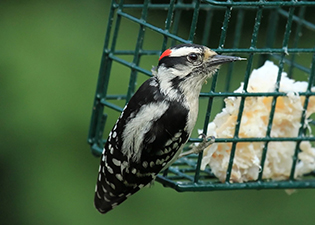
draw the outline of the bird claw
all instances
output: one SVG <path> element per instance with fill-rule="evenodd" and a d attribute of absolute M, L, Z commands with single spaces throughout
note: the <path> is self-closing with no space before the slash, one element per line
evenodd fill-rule
<path fill-rule="evenodd" d="M 215 137 L 213 136 L 208 136 L 208 138 L 205 134 L 201 134 L 203 141 L 196 146 L 196 145 L 191 147 L 192 149 L 181 153 L 179 156 L 179 158 L 192 154 L 197 154 L 201 152 L 206 148 L 215 142 Z M 207 140 L 210 139 L 209 141 Z"/>

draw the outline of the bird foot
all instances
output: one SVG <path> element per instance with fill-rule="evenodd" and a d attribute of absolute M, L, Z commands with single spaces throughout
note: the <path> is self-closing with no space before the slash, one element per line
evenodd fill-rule
<path fill-rule="evenodd" d="M 215 142 L 215 137 L 213 136 L 208 136 L 208 138 L 205 134 L 201 134 L 203 141 L 197 145 L 191 146 L 191 150 L 186 151 L 181 153 L 179 156 L 179 158 L 192 154 L 197 154 L 201 152 L 206 148 Z M 211 140 L 208 140 L 209 139 Z"/>

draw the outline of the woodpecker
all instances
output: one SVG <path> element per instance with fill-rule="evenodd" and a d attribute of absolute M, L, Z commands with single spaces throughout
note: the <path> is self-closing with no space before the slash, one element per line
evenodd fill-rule
<path fill-rule="evenodd" d="M 170 48 L 164 51 L 159 59 L 158 65 L 151 78 L 144 82 L 125 107 L 110 133 L 102 153 L 95 193 L 94 203 L 99 213 L 106 213 L 124 201 L 133 194 L 154 181 L 157 174 L 171 165 L 178 157 L 191 134 L 196 122 L 198 111 L 198 99 L 203 83 L 216 72 L 221 64 L 244 59 L 239 57 L 219 55 L 207 47 L 194 44 L 182 44 Z"/>

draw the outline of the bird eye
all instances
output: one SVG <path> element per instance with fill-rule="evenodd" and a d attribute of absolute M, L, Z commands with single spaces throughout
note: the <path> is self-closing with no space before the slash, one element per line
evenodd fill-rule
<path fill-rule="evenodd" d="M 198 59 L 198 55 L 195 53 L 190 53 L 188 56 L 188 60 L 192 62 L 196 61 Z"/>

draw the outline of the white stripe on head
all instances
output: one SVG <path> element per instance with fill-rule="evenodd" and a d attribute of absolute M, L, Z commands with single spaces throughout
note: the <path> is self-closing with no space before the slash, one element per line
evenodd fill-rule
<path fill-rule="evenodd" d="M 197 47 L 198 48 L 189 46 L 185 47 L 187 46 L 179 48 L 175 48 L 171 49 L 171 52 L 169 56 L 172 57 L 177 57 L 184 56 L 188 55 L 188 54 L 193 52 L 196 53 L 200 53 L 200 55 L 203 51 L 202 49 Z"/>

